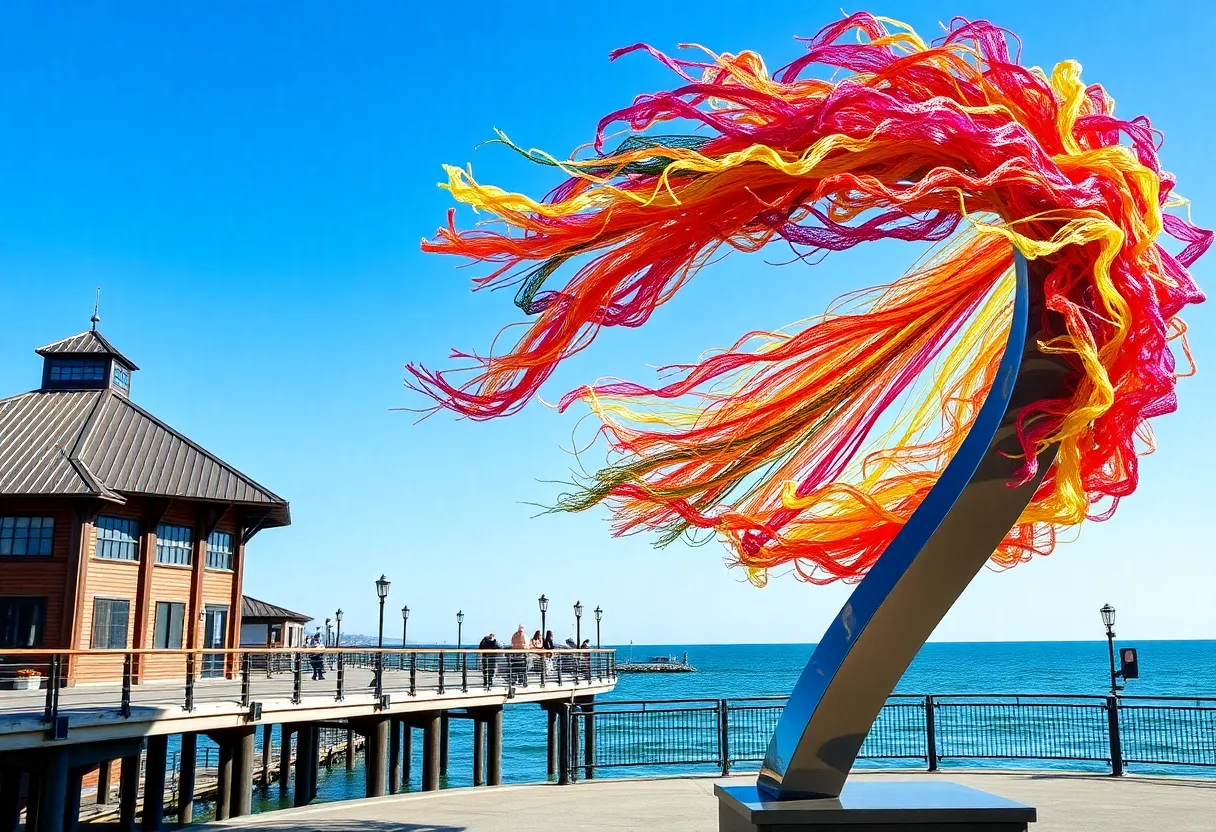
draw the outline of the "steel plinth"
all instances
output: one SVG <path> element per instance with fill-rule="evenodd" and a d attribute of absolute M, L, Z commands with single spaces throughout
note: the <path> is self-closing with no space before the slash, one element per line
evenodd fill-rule
<path fill-rule="evenodd" d="M 1015 251 L 1016 294 L 1011 327 L 995 382 L 965 440 L 921 505 L 856 588 L 819 643 L 797 683 L 770 742 L 756 787 L 774 800 L 838 797 L 862 744 L 889 695 L 925 641 L 1016 522 L 1054 459 L 1055 446 L 1040 452 L 1037 477 L 1016 488 L 1009 485 L 1020 462 L 1015 420 L 1024 405 L 1062 392 L 1068 369 L 1061 360 L 1041 354 L 1027 327 L 1032 319 L 1037 333 L 1042 310 L 1033 310 L 1027 262 Z"/>

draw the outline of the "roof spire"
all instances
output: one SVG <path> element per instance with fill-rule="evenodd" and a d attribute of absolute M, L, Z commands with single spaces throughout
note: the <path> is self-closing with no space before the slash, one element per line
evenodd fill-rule
<path fill-rule="evenodd" d="M 95 308 L 92 317 L 90 318 L 91 324 L 91 331 L 96 332 L 98 323 L 100 322 L 99 309 L 101 288 L 99 286 L 96 291 Z"/>

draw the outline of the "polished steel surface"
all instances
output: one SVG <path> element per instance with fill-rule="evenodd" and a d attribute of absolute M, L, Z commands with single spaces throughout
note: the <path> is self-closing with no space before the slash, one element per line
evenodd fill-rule
<path fill-rule="evenodd" d="M 1067 369 L 1061 360 L 1043 355 L 1028 332 L 1031 320 L 1036 334 L 1043 310 L 1033 309 L 1028 263 L 1015 251 L 1016 292 L 1013 316 L 1004 354 L 994 384 L 971 430 L 927 497 L 852 594 L 819 643 L 797 683 L 770 742 L 756 787 L 778 800 L 839 796 L 861 745 L 884 703 L 927 638 L 1016 522 L 1055 457 L 1054 446 L 1040 453 L 1037 477 L 1016 488 L 1009 485 L 1018 464 L 1016 421 L 1025 404 L 1060 392 Z"/>

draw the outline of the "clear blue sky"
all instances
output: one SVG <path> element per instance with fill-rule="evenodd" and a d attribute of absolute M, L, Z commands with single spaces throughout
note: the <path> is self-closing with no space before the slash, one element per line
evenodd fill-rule
<path fill-rule="evenodd" d="M 773 68 L 800 54 L 793 35 L 808 35 L 840 15 L 839 3 L 658 3 L 600 8 L 454 0 L 448 3 L 7 3 L 0 12 L 0 395 L 22 393 L 40 381 L 35 347 L 87 328 L 95 286 L 103 286 L 102 331 L 143 368 L 132 381 L 136 401 L 292 501 L 294 525 L 255 538 L 245 574 L 248 593 L 322 618 L 341 605 L 351 632 L 375 629 L 374 579 L 383 571 L 393 580 L 388 630 L 399 632 L 401 604 L 411 605 L 411 638 L 455 641 L 455 610 L 466 611 L 465 639 L 538 624 L 535 598 L 547 592 L 559 638 L 572 631 L 572 602 L 604 606 L 606 642 L 814 641 L 842 603 L 847 587 L 815 588 L 785 578 L 756 591 L 724 567 L 718 547 L 653 549 L 645 537 L 611 540 L 603 514 L 535 518 L 527 502 L 548 502 L 556 492 L 575 420 L 535 405 L 514 419 L 474 425 L 439 416 L 420 425 L 392 408 L 419 404 L 402 388 L 404 362 L 442 363 L 449 347 L 482 348 L 515 311 L 508 295 L 469 294 L 469 272 L 417 249 L 445 218 L 440 163 L 472 163 L 480 179 L 536 194 L 555 180 L 501 147 L 475 148 L 499 127 L 520 143 L 562 154 L 591 137 L 597 117 L 672 79 L 642 55 L 608 64 L 609 49 L 643 40 L 669 51 L 690 40 L 720 51 L 759 49 Z M 1144 462 L 1141 489 L 1108 524 L 1091 524 L 1053 556 L 1001 575 L 981 575 L 936 633 L 936 640 L 1084 639 L 1101 635 L 1097 609 L 1108 600 L 1119 608 L 1121 637 L 1216 638 L 1210 495 L 1216 448 L 1209 435 L 1216 403 L 1216 317 L 1210 304 L 1188 315 L 1201 374 L 1181 384 L 1182 412 L 1156 421 L 1161 451 Z M 954 14 L 991 19 L 1023 36 L 1025 61 L 1042 65 L 1073 57 L 1116 98 L 1121 114 L 1147 113 L 1168 136 L 1162 156 L 1204 226 L 1216 224 L 1210 34 L 1216 15 L 1200 3 L 1069 3 L 881 2 L 870 10 L 911 22 L 926 36 Z M 780 326 L 817 311 L 842 290 L 888 281 L 912 261 L 911 249 L 880 245 L 832 257 L 819 267 L 768 268 L 761 257 L 733 256 L 701 277 L 641 331 L 609 334 L 552 380 L 546 399 L 602 374 L 647 379 L 650 365 L 687 360 L 752 328 Z M 1196 274 L 1212 293 L 1215 253 Z"/>

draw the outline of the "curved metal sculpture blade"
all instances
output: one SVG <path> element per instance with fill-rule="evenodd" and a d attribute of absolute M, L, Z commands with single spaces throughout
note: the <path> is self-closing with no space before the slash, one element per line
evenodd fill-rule
<path fill-rule="evenodd" d="M 1027 261 L 1015 251 L 1016 293 L 1013 320 L 996 380 L 970 431 L 934 487 L 855 590 L 821 640 L 796 685 L 768 747 L 757 785 L 761 791 L 778 800 L 838 796 L 865 738 L 891 692 L 923 644 L 1018 519 L 1056 455 L 1054 446 L 1040 453 L 1037 477 L 1014 489 L 1008 485 L 1017 464 L 1016 417 L 1026 403 L 1056 394 L 1062 387 L 1067 369 L 1061 361 L 1038 352 L 1037 339 L 1027 335 L 1032 306 Z"/>

